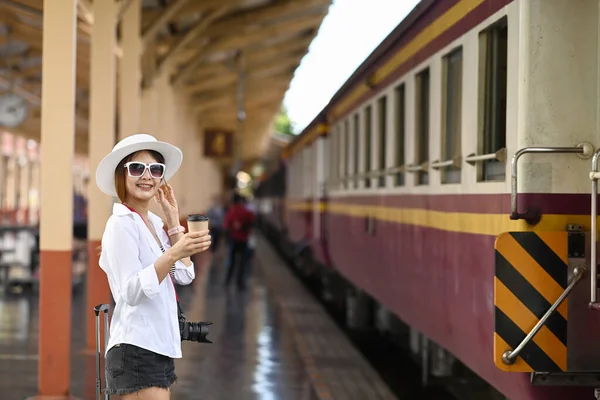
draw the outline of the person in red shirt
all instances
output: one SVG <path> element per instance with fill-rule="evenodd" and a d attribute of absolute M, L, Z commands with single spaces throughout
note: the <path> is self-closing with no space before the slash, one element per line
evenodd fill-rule
<path fill-rule="evenodd" d="M 243 197 L 236 193 L 233 198 L 233 204 L 227 211 L 223 225 L 231 241 L 228 270 L 225 285 L 229 286 L 235 272 L 237 272 L 237 285 L 240 290 L 245 289 L 245 275 L 247 263 L 248 247 L 248 240 L 254 225 L 255 219 L 255 215 L 245 207 Z"/>

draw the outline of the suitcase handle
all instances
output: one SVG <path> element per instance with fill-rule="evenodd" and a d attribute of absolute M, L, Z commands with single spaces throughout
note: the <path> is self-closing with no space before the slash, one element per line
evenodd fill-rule
<path fill-rule="evenodd" d="M 105 340 L 104 347 L 106 349 L 108 345 L 109 336 L 108 317 L 108 313 L 110 306 L 109 304 L 101 304 L 94 307 L 96 328 L 96 399 L 100 400 L 101 396 L 101 384 L 100 359 L 101 355 L 100 332 L 100 318 L 99 316 L 102 311 L 104 314 L 104 336 Z M 104 399 L 107 400 L 109 399 L 109 394 L 105 391 Z M 105 380 L 105 388 L 106 390 L 106 378 Z"/>
<path fill-rule="evenodd" d="M 110 307 L 109 304 L 101 304 L 94 307 L 94 309 L 95 315 L 98 316 L 100 312 L 104 312 L 107 313 Z"/>

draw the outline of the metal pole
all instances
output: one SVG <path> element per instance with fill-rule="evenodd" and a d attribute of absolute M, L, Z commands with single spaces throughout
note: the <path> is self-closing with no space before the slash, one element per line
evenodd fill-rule
<path fill-rule="evenodd" d="M 599 305 L 597 302 L 597 225 L 597 199 L 598 183 L 597 179 L 594 175 L 594 173 L 598 172 L 598 163 L 600 155 L 600 150 L 597 150 L 592 157 L 592 173 L 589 175 L 592 181 L 591 202 L 591 240 L 590 273 L 590 300 L 589 307 L 593 309 L 598 309 Z"/>
<path fill-rule="evenodd" d="M 96 336 L 96 349 L 98 349 L 96 352 L 96 399 L 100 399 L 101 391 L 100 368 L 100 336 L 98 333 Z M 96 333 L 100 332 L 99 320 L 100 320 L 99 316 L 99 312 L 96 312 L 95 325 L 96 329 Z"/>
<path fill-rule="evenodd" d="M 236 174 L 241 169 L 243 153 L 242 141 L 243 141 L 246 116 L 245 109 L 245 85 L 246 75 L 243 57 L 243 53 L 240 51 L 237 56 L 238 83 L 237 88 L 237 113 L 236 113 L 238 124 L 238 129 L 234 136 L 234 143 L 233 147 L 234 155 L 234 162 L 232 168 L 232 173 L 234 179 Z"/>
<path fill-rule="evenodd" d="M 105 354 L 108 348 L 109 336 L 109 330 L 108 311 L 108 306 L 107 304 L 107 308 L 104 309 L 104 350 Z M 104 400 L 109 400 L 109 395 L 107 391 L 105 390 Z M 106 374 L 105 376 L 105 383 L 106 381 Z"/>
<path fill-rule="evenodd" d="M 589 151 L 589 147 L 585 146 L 588 144 L 581 144 L 580 146 L 574 147 L 529 147 L 518 150 L 514 155 L 511 162 L 511 211 L 510 218 L 514 220 L 521 219 L 522 215 L 518 213 L 518 186 L 517 182 L 518 176 L 518 161 L 521 156 L 528 153 L 572 153 L 585 154 L 586 151 Z"/>
<path fill-rule="evenodd" d="M 512 364 L 523 349 L 533 338 L 545 323 L 549 317 L 559 306 L 572 290 L 582 277 L 586 267 L 581 266 L 575 268 L 573 272 L 573 278 L 568 286 L 550 308 L 542 317 L 534 327 L 518 346 L 513 351 L 507 350 L 502 356 L 503 362 L 508 365 Z"/>

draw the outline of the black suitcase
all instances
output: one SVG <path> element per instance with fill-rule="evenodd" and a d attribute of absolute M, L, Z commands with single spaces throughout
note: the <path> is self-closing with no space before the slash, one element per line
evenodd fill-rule
<path fill-rule="evenodd" d="M 96 400 L 100 400 L 102 391 L 101 386 L 102 381 L 101 377 L 100 358 L 101 360 L 102 347 L 100 341 L 100 313 L 104 313 L 104 336 L 105 340 L 104 347 L 105 351 L 108 344 L 109 336 L 109 329 L 108 312 L 110 307 L 109 304 L 101 304 L 94 307 L 94 311 L 96 316 L 96 382 Z M 108 400 L 110 395 L 104 390 L 104 399 Z M 106 389 L 106 378 L 105 380 L 105 389 Z"/>

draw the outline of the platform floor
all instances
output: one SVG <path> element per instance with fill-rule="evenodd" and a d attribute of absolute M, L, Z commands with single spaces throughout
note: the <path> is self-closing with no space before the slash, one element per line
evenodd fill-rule
<path fill-rule="evenodd" d="M 223 285 L 224 271 L 222 255 L 217 255 L 214 260 L 206 256 L 200 265 L 196 281 L 191 286 L 178 288 L 185 314 L 190 321 L 204 320 L 213 321 L 209 337 L 214 344 L 183 343 L 184 358 L 176 361 L 176 373 L 179 379 L 173 388 L 172 400 L 200 399 L 215 400 L 310 400 L 313 394 L 293 338 L 265 284 L 259 265 L 255 266 L 251 283 L 244 293 L 233 287 L 225 289 Z M 36 394 L 37 382 L 38 325 L 38 298 L 31 294 L 0 294 L 0 391 L 2 400 L 21 400 Z M 85 314 L 92 310 L 85 310 L 85 293 L 83 288 L 74 293 L 72 316 L 72 396 L 84 399 L 95 399 L 95 356 L 82 354 Z"/>

